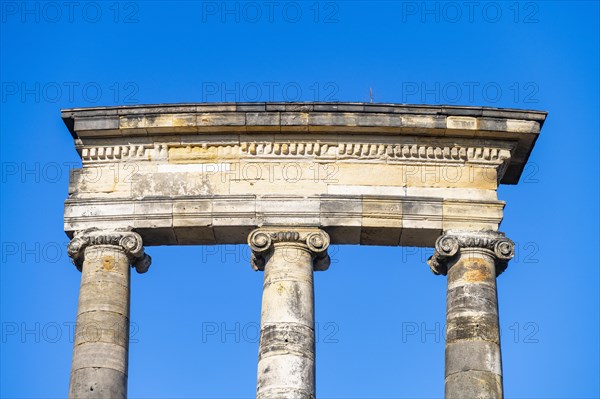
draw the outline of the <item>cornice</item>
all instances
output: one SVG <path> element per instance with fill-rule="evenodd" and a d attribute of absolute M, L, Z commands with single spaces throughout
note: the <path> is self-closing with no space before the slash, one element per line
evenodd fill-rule
<path fill-rule="evenodd" d="M 202 141 L 204 135 L 220 134 L 245 136 L 260 133 L 270 133 L 278 135 L 295 134 L 310 134 L 335 135 L 339 133 L 361 135 L 412 136 L 427 138 L 449 138 L 482 139 L 497 141 L 502 146 L 512 142 L 516 146 L 503 168 L 507 170 L 500 183 L 517 184 L 547 114 L 540 111 L 476 107 L 354 103 L 203 103 L 198 104 L 169 104 L 121 107 L 102 107 L 62 110 L 62 117 L 74 138 L 86 146 L 87 141 L 102 138 L 120 138 L 128 145 L 130 139 L 160 135 L 167 139 L 195 135 Z M 127 156 L 140 157 L 147 156 L 154 148 L 118 149 L 96 149 L 82 155 L 85 163 L 95 158 Z M 372 144 L 361 143 L 355 147 L 341 149 L 341 155 L 353 155 L 357 152 L 380 156 L 379 151 L 392 152 L 391 157 L 397 156 L 396 149 L 371 148 Z M 410 159 L 437 156 L 435 145 L 430 149 L 417 148 L 415 155 L 411 149 L 399 149 L 402 159 Z M 442 157 L 450 157 L 454 148 L 440 148 Z M 297 143 L 295 151 L 311 151 L 299 149 L 302 143 Z M 318 151 L 322 151 L 321 146 L 330 144 L 320 143 Z M 288 151 L 294 151 L 289 143 Z M 287 147 L 284 142 L 279 149 Z"/>

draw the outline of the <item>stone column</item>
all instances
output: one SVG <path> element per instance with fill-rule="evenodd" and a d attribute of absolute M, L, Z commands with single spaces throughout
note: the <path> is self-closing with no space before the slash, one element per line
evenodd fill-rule
<path fill-rule="evenodd" d="M 492 231 L 448 231 L 435 242 L 435 252 L 428 262 L 434 274 L 448 275 L 447 301 L 445 382 L 445 398 L 503 398 L 501 355 L 496 282 L 496 277 L 506 269 L 508 261 L 514 256 L 514 243 L 501 233 Z"/>
<path fill-rule="evenodd" d="M 151 259 L 144 252 L 140 235 L 130 231 L 104 231 L 96 229 L 90 229 L 76 233 L 68 247 L 68 252 L 75 265 L 82 273 L 76 322 L 76 328 L 68 398 L 127 398 L 130 292 L 130 264 L 140 273 L 147 272 Z"/>
<path fill-rule="evenodd" d="M 262 228 L 253 231 L 249 236 L 248 241 L 252 251 L 252 265 L 255 270 L 264 270 L 264 282 L 262 304 L 257 385 L 257 399 L 304 399 L 315 398 L 315 346 L 313 270 L 327 270 L 330 261 L 327 251 L 329 244 L 329 234 L 317 229 L 272 229 Z"/>

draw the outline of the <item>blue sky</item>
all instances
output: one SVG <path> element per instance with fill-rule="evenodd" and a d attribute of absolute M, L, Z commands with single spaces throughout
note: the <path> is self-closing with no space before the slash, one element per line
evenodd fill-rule
<path fill-rule="evenodd" d="M 68 240 L 62 229 L 63 202 L 67 196 L 69 169 L 80 165 L 71 137 L 60 119 L 60 108 L 121 104 L 215 101 L 369 101 L 371 87 L 375 102 L 477 105 L 545 110 L 550 113 L 519 185 L 500 187 L 498 196 L 507 202 L 502 230 L 517 243 L 517 255 L 498 282 L 506 398 L 599 398 L 599 141 L 599 2 L 285 2 L 191 2 L 134 1 L 31 2 L 1 1 L 1 258 L 1 398 L 60 398 L 67 394 L 80 273 L 71 265 L 64 250 Z M 154 262 L 147 275 L 132 274 L 129 395 L 133 398 L 248 398 L 254 396 L 262 281 L 262 274 L 251 271 L 246 247 L 149 247 Z M 323 398 L 428 398 L 443 397 L 445 278 L 432 275 L 425 263 L 432 249 L 337 246 L 332 249 L 331 269 L 316 276 L 317 362 L 317 394 Z"/>

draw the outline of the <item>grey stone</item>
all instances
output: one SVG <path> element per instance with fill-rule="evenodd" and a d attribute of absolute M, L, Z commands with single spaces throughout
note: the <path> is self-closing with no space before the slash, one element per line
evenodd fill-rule
<path fill-rule="evenodd" d="M 280 229 L 266 228 L 253 231 L 247 239 L 252 251 L 252 267 L 265 272 L 262 304 L 257 386 L 257 398 L 315 398 L 315 347 L 313 270 L 325 269 L 329 264 L 327 252 L 329 241 L 327 234 L 317 229 Z M 321 265 L 325 258 L 327 265 Z"/>
<path fill-rule="evenodd" d="M 494 373 L 478 371 L 472 370 L 453 374 L 447 377 L 445 382 L 445 399 L 464 399 L 468 398 L 487 399 L 503 399 L 502 377 Z"/>
<path fill-rule="evenodd" d="M 127 393 L 127 380 L 129 333 L 129 301 L 130 265 L 135 266 L 138 272 L 146 272 L 150 264 L 150 259 L 144 252 L 141 238 L 138 234 L 125 230 L 104 231 L 96 229 L 91 229 L 76 233 L 68 247 L 68 252 L 74 263 L 82 272 L 69 393 L 69 398 L 125 398 Z"/>
<path fill-rule="evenodd" d="M 487 341 L 461 341 L 446 344 L 446 363 L 445 368 L 447 376 L 458 373 L 472 371 L 480 371 L 493 373 L 502 376 L 501 363 L 500 348 L 498 344 Z"/>
<path fill-rule="evenodd" d="M 255 112 L 266 111 L 266 104 L 264 103 L 238 103 L 236 106 L 236 111 L 241 112 Z"/>
<path fill-rule="evenodd" d="M 434 255 L 427 261 L 435 274 L 448 274 L 446 337 L 446 397 L 502 398 L 502 371 L 500 351 L 500 338 L 496 284 L 497 271 L 506 267 L 506 263 L 514 254 L 514 244 L 501 233 L 490 231 L 448 231 L 436 240 Z"/>
<path fill-rule="evenodd" d="M 127 375 L 116 370 L 105 368 L 90 367 L 75 370 L 71 372 L 68 397 L 72 399 L 123 399 L 127 398 Z"/>

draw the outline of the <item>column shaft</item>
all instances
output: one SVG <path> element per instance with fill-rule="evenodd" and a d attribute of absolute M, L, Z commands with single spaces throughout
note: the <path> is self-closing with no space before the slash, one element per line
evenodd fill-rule
<path fill-rule="evenodd" d="M 261 332 L 259 350 L 257 390 L 257 398 L 262 399 L 299 398 L 297 399 L 315 398 L 315 351 L 313 273 L 312 257 L 308 250 L 283 244 L 276 244 L 273 252 L 266 262 L 261 317 Z"/>
<path fill-rule="evenodd" d="M 315 347 L 313 270 L 327 270 L 330 261 L 327 251 L 329 244 L 329 236 L 323 231 L 313 228 L 276 229 L 272 228 L 263 228 L 252 231 L 247 240 L 252 250 L 252 265 L 255 270 L 265 270 L 262 304 L 257 384 L 257 399 L 315 399 Z"/>
<path fill-rule="evenodd" d="M 130 285 L 130 263 L 123 249 L 118 246 L 98 245 L 85 248 L 78 307 L 77 320 L 69 393 L 69 398 L 127 398 L 127 378 L 129 331 Z"/>
<path fill-rule="evenodd" d="M 445 393 L 446 398 L 503 398 L 502 377 L 496 284 L 496 275 L 494 259 L 488 250 L 463 249 L 457 260 L 449 265 L 448 276 L 446 338 Z"/>
<path fill-rule="evenodd" d="M 446 398 L 458 398 L 498 399 L 503 397 L 501 356 L 496 277 L 506 269 L 507 263 L 514 255 L 514 243 L 501 233 L 494 231 L 448 231 L 436 241 L 434 254 L 427 262 L 435 274 L 448 275 L 446 333 L 445 394 Z"/>
<path fill-rule="evenodd" d="M 82 272 L 76 324 L 76 328 L 68 398 L 125 398 L 127 393 L 130 295 L 130 264 L 134 266 L 139 273 L 145 273 L 150 266 L 151 258 L 144 253 L 141 236 L 127 229 L 110 231 L 95 229 L 89 229 L 75 234 L 68 247 L 68 252 L 77 268 Z"/>

